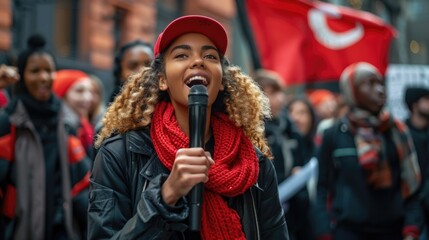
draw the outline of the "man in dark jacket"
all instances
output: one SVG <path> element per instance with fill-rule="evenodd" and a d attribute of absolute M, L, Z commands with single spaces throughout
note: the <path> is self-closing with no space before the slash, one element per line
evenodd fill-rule
<path fill-rule="evenodd" d="M 379 71 L 369 63 L 360 62 L 351 65 L 344 70 L 340 80 L 340 90 L 349 108 L 347 115 L 324 132 L 318 155 L 319 165 L 319 173 L 317 201 L 317 213 L 315 225 L 318 239 L 339 239 L 374 240 L 387 239 L 391 240 L 418 239 L 422 218 L 418 197 L 421 177 L 414 147 L 406 125 L 394 119 L 383 109 L 386 101 L 384 81 Z"/>
<path fill-rule="evenodd" d="M 405 101 L 410 111 L 410 116 L 406 121 L 407 127 L 408 125 L 415 146 L 420 167 L 423 181 L 421 195 L 422 205 L 424 210 L 425 220 L 425 226 L 428 231 L 429 227 L 429 157 L 429 89 L 421 86 L 411 86 L 406 89 L 405 96 Z"/>
<path fill-rule="evenodd" d="M 254 78 L 269 99 L 271 108 L 272 118 L 265 121 L 265 136 L 272 152 L 274 164 L 278 178 L 279 184 L 291 176 L 299 171 L 299 169 L 307 163 L 309 159 L 306 159 L 305 154 L 309 150 L 305 148 L 304 139 L 292 122 L 289 116 L 287 108 L 285 106 L 285 95 L 280 84 L 281 78 L 274 72 L 265 70 L 261 70 L 256 73 Z M 310 240 L 314 239 L 312 232 L 309 213 L 310 205 L 309 193 L 305 185 L 292 198 L 287 201 L 282 203 L 283 208 L 285 211 L 285 215 L 291 240 L 299 239 L 302 240 Z"/>

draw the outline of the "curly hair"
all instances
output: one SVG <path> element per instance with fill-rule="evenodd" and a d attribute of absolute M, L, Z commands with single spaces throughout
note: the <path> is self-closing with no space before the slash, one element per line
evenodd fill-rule
<path fill-rule="evenodd" d="M 96 147 L 100 147 L 103 141 L 112 135 L 146 127 L 150 125 L 155 106 L 160 101 L 169 101 L 168 94 L 164 91 L 160 91 L 157 76 L 165 70 L 162 53 L 152 62 L 151 67 L 144 68 L 130 76 L 129 80 L 124 86 L 121 92 L 107 110 L 103 120 L 104 126 L 98 135 L 95 144 Z M 264 134 L 264 119 L 270 118 L 270 112 L 269 101 L 252 78 L 242 72 L 240 68 L 236 66 L 230 66 L 226 58 L 222 58 L 223 79 L 224 91 L 220 91 L 212 108 L 212 113 L 217 112 L 225 112 L 235 124 L 242 129 L 245 134 L 252 142 L 257 147 L 268 157 L 271 158 L 271 153 Z"/>

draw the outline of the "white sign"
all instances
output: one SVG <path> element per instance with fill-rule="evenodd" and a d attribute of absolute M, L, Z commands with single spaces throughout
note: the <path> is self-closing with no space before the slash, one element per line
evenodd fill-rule
<path fill-rule="evenodd" d="M 429 88 L 429 65 L 416 65 L 394 64 L 390 64 L 387 70 L 386 75 L 387 99 L 387 105 L 389 110 L 394 117 L 404 120 L 408 117 L 409 111 L 405 103 L 404 97 L 406 86 L 420 86 Z"/>
<path fill-rule="evenodd" d="M 313 179 L 317 179 L 318 169 L 318 160 L 314 157 L 295 174 L 287 178 L 282 182 L 278 185 L 279 195 L 280 202 L 284 202 L 288 200 L 294 196 L 297 192 L 306 187 L 309 182 Z"/>

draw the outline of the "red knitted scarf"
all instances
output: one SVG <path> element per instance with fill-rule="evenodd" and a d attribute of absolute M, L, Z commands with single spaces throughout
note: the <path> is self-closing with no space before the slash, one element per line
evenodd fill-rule
<path fill-rule="evenodd" d="M 201 235 L 203 239 L 245 239 L 239 216 L 236 211 L 228 207 L 227 203 L 222 197 L 233 197 L 242 194 L 257 182 L 259 170 L 259 163 L 252 142 L 244 134 L 240 128 L 236 127 L 232 121 L 224 114 L 217 114 L 211 116 L 211 125 L 215 142 L 213 155 L 215 163 L 209 170 L 209 181 L 205 184 L 204 197 L 202 209 Z M 151 127 L 151 135 L 155 149 L 159 158 L 165 167 L 171 170 L 175 159 L 176 151 L 180 148 L 187 148 L 189 145 L 189 139 L 179 126 L 174 113 L 174 107 L 169 103 L 163 101 L 157 104 L 153 116 Z"/>

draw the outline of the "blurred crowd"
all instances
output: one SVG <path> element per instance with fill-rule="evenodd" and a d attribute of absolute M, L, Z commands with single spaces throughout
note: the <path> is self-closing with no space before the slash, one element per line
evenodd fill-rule
<path fill-rule="evenodd" d="M 265 120 L 265 135 L 271 150 L 279 184 L 296 174 L 314 157 L 318 160 L 318 171 L 316 184 L 305 184 L 293 197 L 282 203 L 291 240 L 335 239 L 426 239 L 429 225 L 429 89 L 417 85 L 407 86 L 404 100 L 409 110 L 409 118 L 403 122 L 389 115 L 386 103 L 386 90 L 384 78 L 376 68 L 368 63 L 358 62 L 345 69 L 339 81 L 340 92 L 334 92 L 327 89 L 313 89 L 298 93 L 291 93 L 282 83 L 281 77 L 273 71 L 259 70 L 250 75 L 269 98 L 272 117 Z M 29 37 L 27 48 L 18 54 L 17 59 L 0 64 L 0 239 L 84 239 L 87 231 L 88 189 L 92 163 L 98 150 L 93 147 L 97 134 L 103 127 L 103 115 L 131 74 L 137 74 L 150 65 L 154 57 L 153 48 L 148 42 L 136 41 L 125 44 L 117 51 L 112 72 L 116 84 L 111 93 L 103 92 L 103 80 L 91 73 L 75 69 L 57 69 L 54 55 L 45 48 L 45 39 L 39 35 Z"/>

